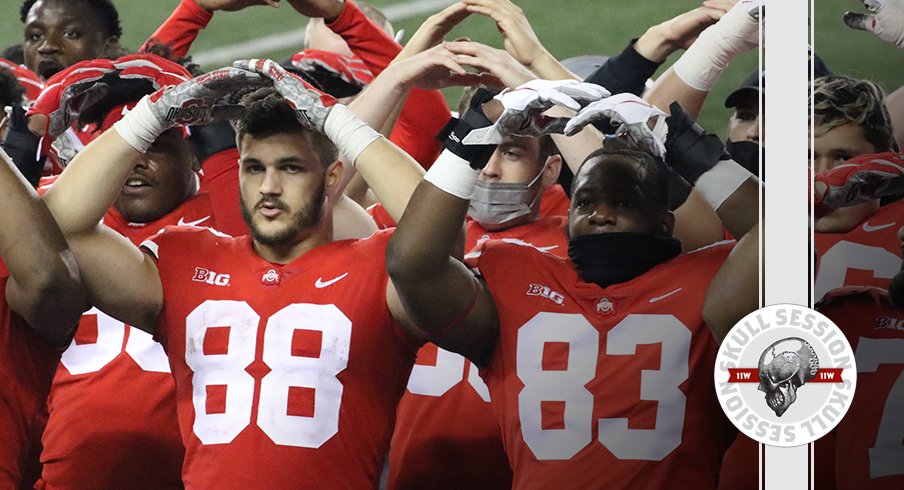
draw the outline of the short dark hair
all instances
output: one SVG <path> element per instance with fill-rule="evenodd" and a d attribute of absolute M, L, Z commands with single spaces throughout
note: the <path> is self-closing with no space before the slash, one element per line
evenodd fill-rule
<path fill-rule="evenodd" d="M 670 208 L 668 178 L 666 164 L 658 157 L 624 137 L 606 138 L 604 146 L 594 151 L 587 156 L 578 170 L 576 175 L 580 175 L 585 164 L 590 160 L 615 158 L 621 161 L 629 161 L 634 165 L 642 182 L 647 188 L 650 199 L 648 201 L 657 212 L 668 212 Z M 571 193 L 579 179 L 575 178 L 572 183 Z"/>
<path fill-rule="evenodd" d="M 25 89 L 21 86 L 13 73 L 9 70 L 5 68 L 0 68 L 0 108 L 15 105 L 21 105 L 25 94 Z"/>
<path fill-rule="evenodd" d="M 254 138 L 263 138 L 283 133 L 301 132 L 308 135 L 316 153 L 324 167 L 328 166 L 338 159 L 338 149 L 324 134 L 304 128 L 297 119 L 296 112 L 282 96 L 273 87 L 265 87 L 244 95 L 241 100 L 241 104 L 247 109 L 245 116 L 235 121 L 235 128 L 239 141 L 246 134 Z"/>
<path fill-rule="evenodd" d="M 92 10 L 103 27 L 107 37 L 113 37 L 119 39 L 122 34 L 122 30 L 120 22 L 119 14 L 111 0 L 76 0 L 86 5 Z M 29 12 L 37 0 L 25 0 L 20 9 L 20 19 L 23 24 L 25 23 Z M 68 3 L 74 3 L 74 0 L 67 0 Z"/>

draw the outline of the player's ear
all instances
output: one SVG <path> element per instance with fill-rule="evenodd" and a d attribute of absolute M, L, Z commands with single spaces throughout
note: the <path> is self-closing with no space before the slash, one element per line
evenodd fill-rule
<path fill-rule="evenodd" d="M 673 212 L 670 211 L 663 213 L 662 218 L 660 224 L 661 229 L 665 236 L 673 236 L 675 223 L 675 217 Z"/>
<path fill-rule="evenodd" d="M 541 179 L 543 189 L 547 189 L 557 183 L 563 161 L 561 155 L 552 155 L 547 158 Z"/>
<path fill-rule="evenodd" d="M 342 177 L 344 172 L 344 165 L 341 160 L 337 159 L 327 167 L 325 175 L 325 184 L 327 192 L 331 195 L 335 195 L 337 188 L 342 181 Z"/>

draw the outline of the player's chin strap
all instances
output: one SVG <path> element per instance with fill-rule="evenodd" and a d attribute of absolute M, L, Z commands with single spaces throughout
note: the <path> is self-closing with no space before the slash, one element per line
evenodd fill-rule
<path fill-rule="evenodd" d="M 576 267 L 583 281 L 594 283 L 604 288 L 610 285 L 626 282 L 639 276 L 655 266 L 679 255 L 681 251 L 681 242 L 674 237 L 658 236 L 646 234 L 613 232 L 578 236 L 570 239 L 568 245 L 568 255 Z"/>

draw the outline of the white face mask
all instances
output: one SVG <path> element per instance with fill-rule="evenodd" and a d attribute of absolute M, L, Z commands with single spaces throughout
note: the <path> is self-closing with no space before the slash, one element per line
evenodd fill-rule
<path fill-rule="evenodd" d="M 542 194 L 542 190 L 538 192 L 534 198 L 530 199 L 530 188 L 539 181 L 549 161 L 547 161 L 533 180 L 526 184 L 522 183 L 502 183 L 478 181 L 475 185 L 469 207 L 468 215 L 488 231 L 497 231 L 526 223 L 530 220 L 532 209 Z"/>

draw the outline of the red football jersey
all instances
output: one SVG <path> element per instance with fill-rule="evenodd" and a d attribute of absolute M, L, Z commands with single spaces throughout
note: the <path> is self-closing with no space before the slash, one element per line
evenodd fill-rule
<path fill-rule="evenodd" d="M 444 489 L 478 488 L 482 489 L 511 488 L 512 475 L 503 449 L 500 429 L 490 410 L 488 388 L 479 377 L 476 367 L 462 356 L 439 348 L 430 342 L 420 349 L 405 394 L 400 403 L 390 453 L 389 489 L 421 489 L 428 481 L 431 488 Z M 490 239 L 504 239 L 521 243 L 527 243 L 561 257 L 567 257 L 566 217 L 551 217 L 496 232 L 488 232 L 474 220 L 468 221 L 466 250 L 471 250 Z"/>
<path fill-rule="evenodd" d="M 36 440 L 34 432 L 36 420 L 43 410 L 60 354 L 60 350 L 51 347 L 42 341 L 23 319 L 11 311 L 5 298 L 9 272 L 0 260 L 0 359 L 0 412 L 0 488 L 18 488 L 25 471 L 31 443 Z"/>
<path fill-rule="evenodd" d="M 567 218 L 569 212 L 570 200 L 568 196 L 560 184 L 554 184 L 553 186 L 545 190 L 541 202 L 541 208 L 540 213 L 542 217 L 563 216 Z"/>
<path fill-rule="evenodd" d="M 904 362 L 904 312 L 891 308 L 884 291 L 860 291 L 836 297 L 832 294 L 818 310 L 834 321 L 843 331 L 854 349 L 858 374 L 856 394 L 846 415 L 834 430 L 835 444 L 834 472 L 838 489 L 904 489 Z"/>
<path fill-rule="evenodd" d="M 182 488 L 181 473 L 184 450 L 178 429 L 174 384 L 166 355 L 161 345 L 148 334 L 109 317 L 95 307 L 83 315 L 73 341 L 62 355 L 48 402 L 49 417 L 43 438 L 43 473 L 38 488 Z M 111 207 L 103 222 L 137 245 L 169 225 L 216 226 L 208 195 L 199 193 L 159 220 L 149 223 L 129 223 Z"/>
<path fill-rule="evenodd" d="M 817 267 L 815 279 L 815 297 L 817 302 L 828 292 L 834 289 L 851 286 L 873 286 L 886 289 L 891 278 L 901 269 L 901 242 L 897 237 L 897 232 L 901 225 L 900 219 L 904 212 L 904 200 L 900 200 L 882 207 L 875 213 L 848 233 L 815 233 L 815 240 L 817 259 Z"/>
<path fill-rule="evenodd" d="M 514 488 L 715 488 L 723 453 L 735 433 L 716 400 L 712 374 L 718 344 L 701 318 L 705 289 L 733 247 L 724 242 L 684 255 L 657 266 L 633 280 L 604 288 L 581 281 L 572 263 L 527 246 L 490 241 L 478 257 L 470 261 L 487 282 L 499 311 L 500 334 L 495 352 L 481 375 L 486 380 L 514 476 Z"/>
<path fill-rule="evenodd" d="M 206 229 L 168 229 L 142 245 L 156 257 L 164 294 L 164 307 L 156 333 L 167 350 L 176 385 L 178 418 L 186 453 L 182 474 L 186 487 L 203 488 L 376 488 L 392 431 L 396 408 L 421 343 L 393 323 L 386 302 L 385 248 L 391 233 L 379 232 L 366 239 L 338 241 L 316 247 L 286 265 L 271 264 L 255 253 L 250 237 L 230 238 Z"/>

